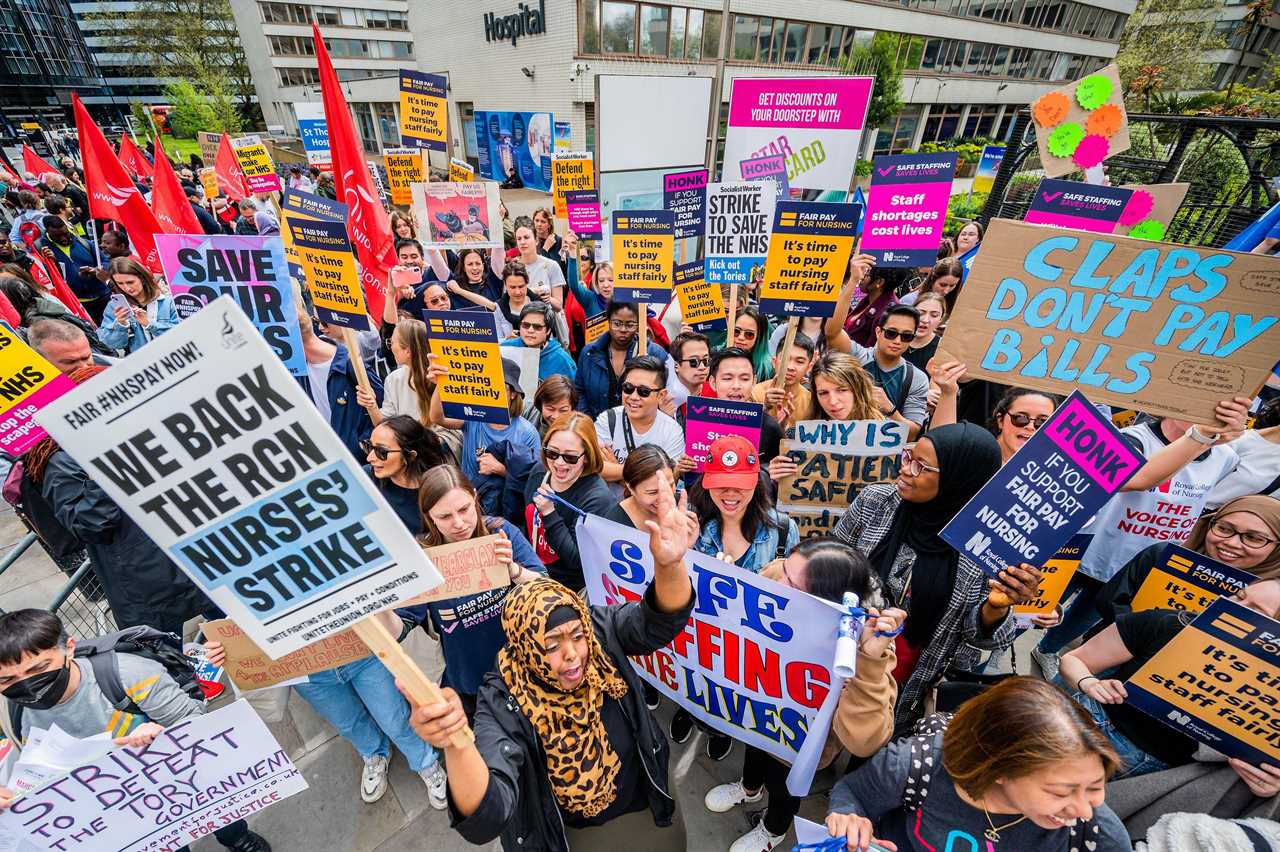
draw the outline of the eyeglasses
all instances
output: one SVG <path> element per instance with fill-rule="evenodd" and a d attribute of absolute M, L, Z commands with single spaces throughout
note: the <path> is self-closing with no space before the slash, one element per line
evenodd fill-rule
<path fill-rule="evenodd" d="M 686 364 L 692 368 L 696 368 L 709 365 L 710 360 L 710 356 L 704 356 L 700 357 L 694 357 L 679 359 L 677 363 Z"/>
<path fill-rule="evenodd" d="M 610 320 L 609 321 L 610 328 L 620 331 L 636 331 L 638 328 L 638 322 L 626 322 Z"/>
<path fill-rule="evenodd" d="M 757 336 L 757 332 L 754 330 L 747 330 L 735 329 L 734 336 L 749 340 L 754 340 Z"/>
<path fill-rule="evenodd" d="M 583 459 L 584 453 L 568 453 L 549 448 L 544 448 L 543 453 L 546 458 L 553 461 L 558 460 L 562 460 L 568 465 L 575 465 Z"/>
<path fill-rule="evenodd" d="M 628 382 L 624 382 L 621 386 L 621 390 L 623 394 L 638 394 L 642 399 L 646 399 L 653 394 L 659 393 L 661 389 L 645 386 L 641 386 Z"/>
<path fill-rule="evenodd" d="M 913 331 L 901 331 L 896 329 L 882 328 L 881 332 L 886 339 L 892 341 L 900 338 L 905 342 L 911 342 L 916 338 L 917 334 Z"/>
<path fill-rule="evenodd" d="M 374 444 L 368 440 L 362 440 L 359 444 L 360 449 L 367 455 L 371 453 L 379 460 L 384 461 L 393 453 L 401 453 L 404 451 L 397 449 L 392 449 Z"/>
<path fill-rule="evenodd" d="M 914 457 L 910 450 L 903 450 L 901 457 L 901 470 L 912 476 L 919 476 L 925 471 L 936 473 L 940 473 L 942 468 L 926 464 Z"/>
<path fill-rule="evenodd" d="M 1241 531 L 1224 521 L 1216 520 L 1211 525 L 1212 532 L 1217 536 L 1223 539 L 1228 539 L 1238 536 L 1244 546 L 1251 549 L 1258 549 L 1277 544 L 1278 540 L 1267 537 L 1259 533 L 1251 531 Z"/>
<path fill-rule="evenodd" d="M 520 328 L 524 330 L 537 331 L 544 330 L 548 327 L 544 324 L 538 323 L 532 323 L 524 321 L 520 321 Z"/>
<path fill-rule="evenodd" d="M 1029 415 L 1024 413 L 1015 413 L 1005 412 L 1005 416 L 1017 427 L 1021 428 L 1025 427 L 1029 424 L 1034 424 L 1034 429 L 1039 429 L 1050 419 L 1046 416 L 1038 416 L 1033 418 Z"/>

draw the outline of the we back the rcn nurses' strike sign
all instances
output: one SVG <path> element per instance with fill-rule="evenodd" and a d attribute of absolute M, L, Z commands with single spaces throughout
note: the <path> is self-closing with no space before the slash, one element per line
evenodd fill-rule
<path fill-rule="evenodd" d="M 1055 554 L 1146 461 L 1080 392 L 1073 393 L 980 491 L 956 515 L 940 534 L 942 538 L 993 576 L 1008 567 L 1026 563 L 1038 566 Z"/>
<path fill-rule="evenodd" d="M 224 295 L 169 332 L 42 410 L 37 420 L 131 518 L 266 652 L 276 658 L 439 584 L 442 578 L 357 462 L 234 301 Z"/>
<path fill-rule="evenodd" d="M 875 157 L 872 166 L 872 178 L 860 250 L 876 257 L 877 265 L 888 267 L 912 267 L 929 266 L 935 261 L 941 240 L 958 154 L 952 153 L 915 154 Z"/>

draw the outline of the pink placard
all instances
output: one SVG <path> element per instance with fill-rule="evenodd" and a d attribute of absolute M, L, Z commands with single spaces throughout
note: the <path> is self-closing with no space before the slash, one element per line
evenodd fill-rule
<path fill-rule="evenodd" d="M 1078 399 L 1071 399 L 1054 415 L 1053 423 L 1046 427 L 1046 434 L 1069 460 L 1093 479 L 1096 484 L 1113 493 L 1128 477 L 1130 470 L 1137 468 L 1144 460 L 1115 431 L 1097 409 Z"/>
<path fill-rule="evenodd" d="M 66 376 L 58 373 L 47 383 L 4 413 L 0 420 L 0 449 L 13 456 L 19 456 L 47 436 L 47 432 L 34 421 L 33 416 L 42 408 L 77 386 Z"/>
<path fill-rule="evenodd" d="M 734 127 L 756 127 L 861 130 L 874 80 L 866 77 L 852 78 L 829 78 L 792 80 L 738 78 L 734 80 L 728 123 Z"/>

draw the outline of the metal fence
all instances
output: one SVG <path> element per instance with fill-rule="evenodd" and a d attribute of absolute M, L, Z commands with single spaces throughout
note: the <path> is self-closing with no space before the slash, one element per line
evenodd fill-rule
<path fill-rule="evenodd" d="M 1254 221 L 1275 202 L 1277 194 L 1270 181 L 1280 172 L 1280 120 L 1207 116 L 1129 114 L 1131 148 L 1107 160 L 1107 173 L 1111 185 L 1185 182 L 1191 184 L 1185 199 L 1171 223 L 1165 239 L 1172 242 L 1219 247 Z M 1029 111 L 1023 110 L 1018 113 L 1010 139 L 1019 141 L 1010 145 L 979 218 L 984 226 L 993 218 L 1023 219 L 1043 173 Z"/>
<path fill-rule="evenodd" d="M 84 558 L 74 570 L 70 571 L 66 581 L 45 608 L 59 616 L 70 636 L 79 639 L 94 637 L 115 631 L 117 627 L 100 582 L 88 558 Z M 39 543 L 38 535 L 29 531 L 0 561 L 0 575 L 10 568 L 35 545 Z"/>

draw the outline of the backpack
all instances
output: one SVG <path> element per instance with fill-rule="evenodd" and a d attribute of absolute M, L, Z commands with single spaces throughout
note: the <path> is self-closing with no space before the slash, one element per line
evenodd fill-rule
<path fill-rule="evenodd" d="M 203 704 L 205 697 L 197 681 L 195 663 L 183 653 L 182 642 L 176 635 L 159 631 L 144 625 L 138 625 L 98 637 L 77 642 L 73 657 L 80 659 L 88 659 L 100 689 L 115 709 L 136 715 L 146 715 L 128 695 L 120 676 L 118 654 L 128 654 L 144 658 L 160 664 L 166 672 L 189 697 Z M 8 701 L 10 727 L 13 732 L 20 733 L 23 705 Z"/>

